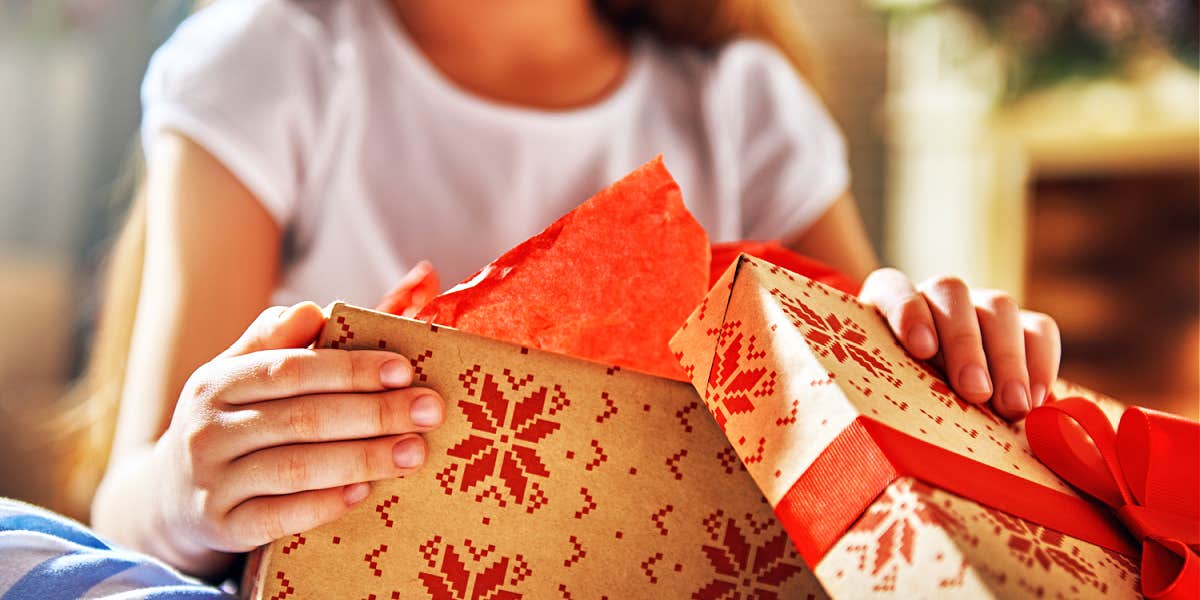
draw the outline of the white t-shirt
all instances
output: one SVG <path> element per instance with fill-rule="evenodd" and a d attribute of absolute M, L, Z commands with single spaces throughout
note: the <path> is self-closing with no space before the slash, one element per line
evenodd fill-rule
<path fill-rule="evenodd" d="M 847 188 L 848 170 L 842 136 L 815 95 L 774 48 L 754 41 L 736 41 L 713 53 L 667 47 L 645 38 L 634 43 L 630 65 L 619 87 L 594 104 L 574 110 L 546 111 L 499 104 L 463 90 L 438 71 L 408 38 L 387 0 L 222 0 L 187 19 L 152 58 L 143 85 L 143 142 L 150 157 L 156 132 L 168 128 L 188 136 L 214 155 L 247 186 L 286 232 L 285 256 L 275 302 L 285 304 L 308 298 L 322 304 L 338 298 L 372 307 L 418 260 L 431 259 L 447 288 L 538 231 L 591 195 L 659 153 L 680 185 L 685 203 L 714 240 L 779 238 L 809 226 Z"/>

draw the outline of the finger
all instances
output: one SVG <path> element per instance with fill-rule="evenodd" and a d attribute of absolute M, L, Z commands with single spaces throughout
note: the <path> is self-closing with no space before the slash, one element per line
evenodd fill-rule
<path fill-rule="evenodd" d="M 445 414 L 444 401 L 434 391 L 424 388 L 407 388 L 388 392 L 349 394 L 317 394 L 266 401 L 246 405 L 226 414 L 232 441 L 226 445 L 227 458 L 232 458 L 269 447 L 289 444 L 362 439 L 432 430 L 441 424 Z"/>
<path fill-rule="evenodd" d="M 372 350 L 295 349 L 261 351 L 220 361 L 220 369 L 206 366 L 200 381 L 209 385 L 211 389 L 203 390 L 226 404 L 244 404 L 258 401 L 325 393 L 374 392 L 409 386 L 412 381 L 412 366 L 408 360 L 392 352 Z"/>
<path fill-rule="evenodd" d="M 1026 364 L 1025 337 L 1021 323 L 1019 307 L 1014 299 L 1005 293 L 989 290 L 972 291 L 972 299 L 975 304 L 978 321 L 994 390 L 992 404 L 997 413 L 1010 421 L 1023 417 L 1031 409 L 1029 386 L 1029 377 Z"/>
<path fill-rule="evenodd" d="M 230 463 L 225 485 L 218 491 L 214 502 L 217 507 L 232 507 L 252 497 L 281 495 L 398 477 L 415 471 L 425 460 L 426 448 L 423 438 L 416 433 L 375 439 L 278 446 L 253 452 Z"/>
<path fill-rule="evenodd" d="M 1061 358 L 1061 339 L 1058 327 L 1054 320 L 1046 315 L 1030 311 L 1021 311 L 1020 319 L 1024 333 L 1027 369 L 1029 374 L 1031 405 L 1035 408 L 1044 404 L 1057 377 Z"/>
<path fill-rule="evenodd" d="M 932 313 L 947 374 L 953 387 L 966 401 L 981 404 L 992 396 L 992 389 L 978 321 L 968 288 L 961 279 L 950 277 L 939 277 L 922 284 L 920 288 Z"/>
<path fill-rule="evenodd" d="M 438 277 L 431 263 L 427 261 L 421 261 L 413 267 L 387 295 L 383 301 L 377 306 L 376 310 L 398 315 L 409 316 L 417 312 L 422 308 L 437 294 L 439 287 Z"/>
<path fill-rule="evenodd" d="M 326 318 L 321 308 L 312 302 L 302 302 L 290 307 L 272 307 L 263 311 L 236 342 L 223 352 L 221 356 L 237 356 L 268 349 L 301 348 L 308 346 L 316 339 L 325 323 Z"/>
<path fill-rule="evenodd" d="M 440 293 L 440 281 L 436 272 L 431 265 L 428 273 L 413 290 L 411 297 L 411 305 L 400 314 L 406 317 L 413 318 L 431 302 Z"/>
<path fill-rule="evenodd" d="M 226 519 L 228 530 L 235 533 L 237 539 L 227 548 L 221 549 L 230 552 L 246 552 L 275 540 L 294 534 L 304 532 L 335 520 L 366 498 L 370 492 L 370 484 L 361 483 L 318 490 L 314 490 L 279 496 L 256 497 L 240 504 L 229 513 Z"/>
<path fill-rule="evenodd" d="M 938 347 L 933 318 L 924 296 L 919 293 L 906 275 L 895 269 L 886 268 L 874 271 L 865 281 L 859 299 L 875 306 L 886 318 L 891 329 L 908 351 L 918 359 L 929 359 L 937 353 Z"/>

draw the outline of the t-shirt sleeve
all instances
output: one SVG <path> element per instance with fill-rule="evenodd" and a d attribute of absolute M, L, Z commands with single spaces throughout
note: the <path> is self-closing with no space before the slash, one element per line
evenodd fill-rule
<path fill-rule="evenodd" d="M 227 0 L 203 9 L 185 21 L 151 59 L 141 89 L 142 108 L 141 140 L 148 160 L 153 161 L 155 140 L 164 129 L 185 135 L 211 153 L 247 187 L 281 226 L 290 221 L 304 178 L 304 159 L 315 135 L 318 114 L 320 74 L 312 31 L 305 31 L 305 21 L 290 2 L 275 0 Z"/>
<path fill-rule="evenodd" d="M 720 52 L 710 85 L 710 116 L 723 130 L 736 166 L 743 237 L 747 239 L 778 239 L 806 229 L 826 211 L 849 187 L 849 171 L 844 140 L 837 126 L 817 96 L 780 52 L 769 45 L 755 41 L 744 40 L 731 43 Z"/>

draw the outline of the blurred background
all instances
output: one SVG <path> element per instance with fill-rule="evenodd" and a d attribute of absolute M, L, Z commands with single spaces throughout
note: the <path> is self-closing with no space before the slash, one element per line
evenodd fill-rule
<path fill-rule="evenodd" d="M 919 278 L 936 273 L 962 273 L 971 285 L 1009 289 L 1028 307 L 1053 314 L 1063 330 L 1065 353 L 1062 376 L 1120 399 L 1197 418 L 1200 395 L 1200 80 L 1197 73 L 1197 1 L 1190 0 L 798 0 L 804 14 L 824 99 L 848 137 L 855 194 L 883 260 Z M 80 518 L 86 516 L 90 486 L 62 486 L 56 469 L 66 442 L 62 415 L 71 413 L 70 381 L 80 373 L 93 329 L 99 270 L 129 200 L 139 119 L 138 86 L 150 54 L 191 10 L 192 0 L 0 0 L 0 314 L 5 315 L 5 334 L 0 337 L 0 494 L 29 500 Z"/>

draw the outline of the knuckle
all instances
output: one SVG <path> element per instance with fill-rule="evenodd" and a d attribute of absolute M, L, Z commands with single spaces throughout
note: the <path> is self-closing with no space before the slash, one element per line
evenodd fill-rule
<path fill-rule="evenodd" d="M 916 318 L 922 315 L 927 306 L 927 304 L 923 296 L 913 293 L 902 297 L 898 299 L 895 305 L 896 319 L 907 319 Z"/>
<path fill-rule="evenodd" d="M 342 350 L 333 350 L 321 355 L 323 363 L 338 386 L 348 389 L 360 389 L 357 378 L 363 375 L 366 371 L 365 367 L 358 364 L 361 359 L 358 355 L 362 353 Z"/>
<path fill-rule="evenodd" d="M 888 282 L 895 281 L 900 278 L 907 278 L 904 274 L 896 269 L 888 267 L 873 270 L 866 278 L 863 284 L 864 289 L 874 288 L 878 285 L 882 285 Z"/>
<path fill-rule="evenodd" d="M 993 313 L 1009 313 L 1016 314 L 1019 310 L 1019 306 L 1016 300 L 1010 295 L 1004 292 L 996 290 L 984 290 L 977 293 L 977 305 Z"/>
<path fill-rule="evenodd" d="M 301 399 L 292 403 L 287 413 L 287 426 L 290 432 L 302 440 L 308 440 L 321 439 L 324 427 L 321 410 L 317 403 Z"/>
<path fill-rule="evenodd" d="M 283 511 L 275 503 L 264 503 L 260 515 L 257 528 L 260 533 L 259 537 L 268 541 L 279 539 L 289 534 L 286 526 Z"/>
<path fill-rule="evenodd" d="M 282 305 L 275 305 L 262 310 L 254 322 L 264 322 L 277 320 L 280 315 L 288 308 Z"/>
<path fill-rule="evenodd" d="M 993 370 L 999 372 L 994 374 L 997 379 L 1005 379 L 1011 377 L 1018 377 L 1024 380 L 1027 376 L 1023 373 L 1025 366 L 1025 359 L 1024 354 L 1016 350 L 1006 348 L 994 350 L 988 353 L 987 359 Z"/>
<path fill-rule="evenodd" d="M 288 389 L 295 389 L 299 388 L 304 378 L 305 365 L 303 360 L 294 354 L 286 354 L 268 361 L 261 375 L 270 383 Z"/>
<path fill-rule="evenodd" d="M 382 394 L 376 394 L 372 396 L 374 411 L 371 417 L 373 420 L 372 426 L 376 434 L 384 434 L 392 431 L 397 425 L 388 395 Z"/>
<path fill-rule="evenodd" d="M 218 446 L 217 439 L 220 433 L 219 426 L 207 419 L 200 419 L 184 431 L 184 444 L 188 454 L 194 462 L 198 459 L 207 455 Z"/>
<path fill-rule="evenodd" d="M 286 456 L 279 461 L 278 471 L 278 479 L 282 486 L 289 490 L 298 490 L 303 488 L 309 477 L 309 465 L 307 460 L 300 452 L 288 452 Z"/>
<path fill-rule="evenodd" d="M 1053 318 L 1046 314 L 1037 312 L 1027 311 L 1024 314 L 1025 328 L 1038 334 L 1049 337 L 1057 336 L 1059 332 L 1057 322 Z"/>
<path fill-rule="evenodd" d="M 387 467 L 379 458 L 376 452 L 379 445 L 372 443 L 362 443 L 359 452 L 359 456 L 357 460 L 357 473 L 346 479 L 346 484 L 373 479 L 373 477 L 390 473 L 393 469 Z"/>
<path fill-rule="evenodd" d="M 207 363 L 195 369 L 189 377 L 184 386 L 184 396 L 193 401 L 201 402 L 214 401 L 219 394 L 218 378 L 214 376 L 211 363 Z"/>
<path fill-rule="evenodd" d="M 980 336 L 970 331 L 961 331 L 950 335 L 943 342 L 948 354 L 953 357 L 967 359 L 982 353 L 982 341 Z"/>
<path fill-rule="evenodd" d="M 926 281 L 921 287 L 925 289 L 937 290 L 949 294 L 954 294 L 966 292 L 968 288 L 966 283 L 960 277 L 949 275 L 936 276 Z"/>
<path fill-rule="evenodd" d="M 197 490 L 198 496 L 196 500 L 199 512 L 206 521 L 213 522 L 219 522 L 223 516 L 223 509 L 217 499 L 217 495 L 213 490 L 206 488 L 201 488 Z"/>
<path fill-rule="evenodd" d="M 906 329 L 911 321 L 922 318 L 927 305 L 924 297 L 917 294 L 908 294 L 885 303 L 882 309 L 886 318 L 893 327 L 900 330 Z"/>
<path fill-rule="evenodd" d="M 338 353 L 341 363 L 339 372 L 350 389 L 369 389 L 376 386 L 371 384 L 369 374 L 372 370 L 363 362 L 368 358 L 361 352 L 344 351 Z M 375 369 L 376 374 L 379 369 Z M 377 374 L 374 379 L 378 379 Z"/>

